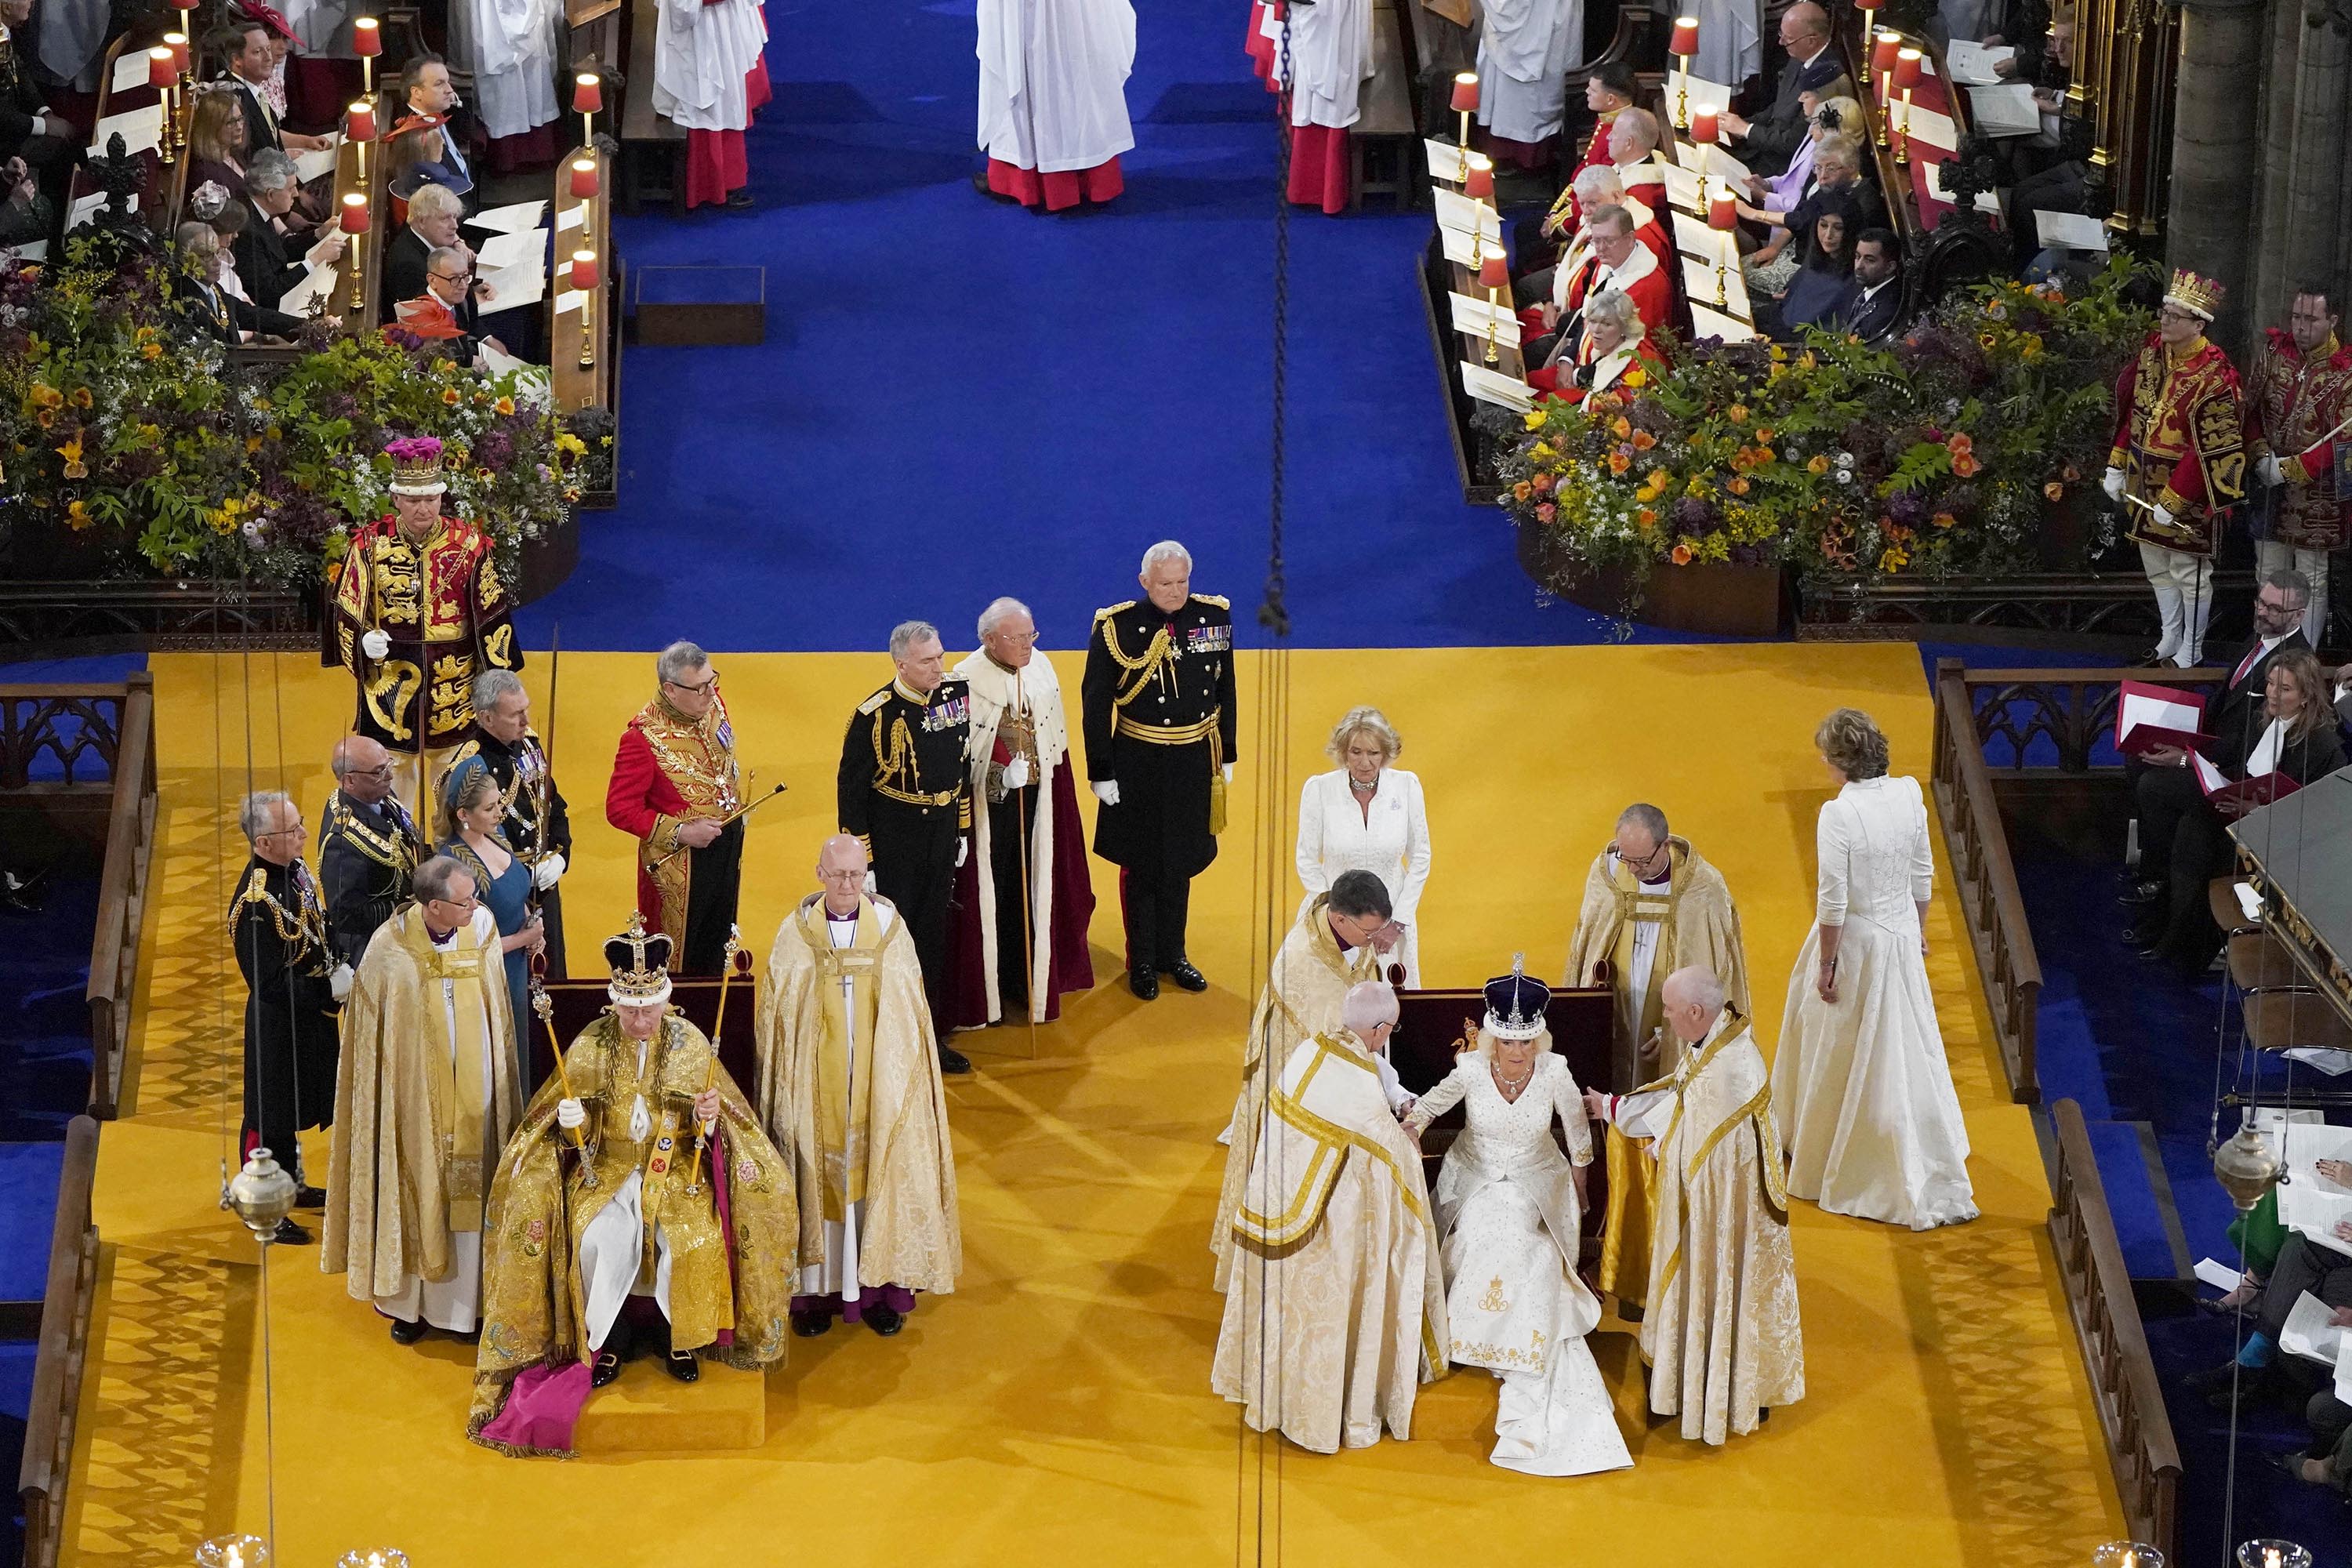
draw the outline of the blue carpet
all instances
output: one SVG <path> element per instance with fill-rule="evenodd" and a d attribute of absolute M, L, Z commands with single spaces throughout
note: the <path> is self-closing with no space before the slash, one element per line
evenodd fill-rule
<path fill-rule="evenodd" d="M 0 1473 L 15 1476 L 20 1464 L 36 1356 L 35 1347 L 28 1343 L 0 1343 Z M 12 1486 L 5 1517 L 0 1517 L 0 1568 L 12 1568 L 22 1560 L 21 1506 Z"/>
<path fill-rule="evenodd" d="M 0 1189 L 8 1194 L 0 1206 L 0 1300 L 39 1300 L 44 1294 L 64 1148 L 62 1142 L 0 1144 Z"/>
<path fill-rule="evenodd" d="M 0 973 L 0 1140 L 62 1139 L 67 1122 L 88 1104 L 92 1059 L 86 997 L 90 946 L 97 921 L 98 879 L 92 868 L 72 876 L 61 870 L 44 885 L 42 908 L 36 913 L 0 910 L 0 938 L 13 956 Z M 6 1232 L 15 1187 L 0 1181 L 0 1233 Z"/>
<path fill-rule="evenodd" d="M 867 650 L 907 617 L 935 620 L 957 647 L 989 597 L 1009 592 L 1030 602 L 1051 645 L 1078 646 L 1097 606 L 1132 597 L 1142 548 L 1173 535 L 1193 551 L 1198 588 L 1232 596 L 1245 636 L 1267 562 L 1275 128 L 1270 100 L 1248 71 L 1236 0 L 1165 0 L 1141 7 L 1126 196 L 1092 216 L 1053 218 L 974 194 L 975 64 L 971 5 L 870 0 L 846 26 L 836 9 L 780 0 L 768 7 L 775 99 L 750 134 L 754 214 L 624 218 L 616 240 L 630 267 L 756 265 L 767 268 L 768 339 L 761 347 L 627 351 L 619 510 L 585 517 L 581 567 L 567 586 L 524 615 L 526 641 L 606 650 L 650 649 L 683 635 L 718 649 Z M 1597 640 L 1609 622 L 1539 597 L 1518 566 L 1502 513 L 1463 505 L 1415 274 L 1430 218 L 1370 213 L 1339 220 L 1302 213 L 1292 225 L 1287 514 L 1285 545 L 1294 643 L 1306 647 L 1512 645 Z"/>

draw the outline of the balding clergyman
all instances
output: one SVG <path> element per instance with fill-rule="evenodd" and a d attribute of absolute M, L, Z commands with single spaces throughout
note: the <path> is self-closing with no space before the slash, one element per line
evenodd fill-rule
<path fill-rule="evenodd" d="M 837 780 L 838 827 L 867 847 L 874 889 L 895 905 L 915 944 L 944 1073 L 969 1072 L 970 1061 L 947 1043 L 956 1015 L 950 946 L 954 874 L 969 854 L 972 813 L 965 760 L 971 716 L 967 682 L 945 674 L 943 644 L 933 625 L 909 620 L 894 628 L 888 645 L 896 673 L 891 680 L 861 702 L 846 727 Z"/>
<path fill-rule="evenodd" d="M 1232 774 L 1237 738 L 1232 623 L 1227 599 L 1191 593 L 1192 558 L 1181 543 L 1165 540 L 1145 552 L 1139 579 L 1145 595 L 1097 612 L 1082 685 L 1083 728 L 1089 786 L 1101 804 L 1094 842 L 1097 854 L 1120 867 L 1130 988 L 1141 999 L 1156 998 L 1161 973 L 1187 991 L 1204 991 L 1208 983 L 1186 955 L 1189 881 L 1214 860 L 1223 817 L 1223 792 Z"/>

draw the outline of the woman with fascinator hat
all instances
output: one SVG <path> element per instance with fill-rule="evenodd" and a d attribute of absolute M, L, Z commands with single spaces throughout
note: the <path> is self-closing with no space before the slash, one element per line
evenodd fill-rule
<path fill-rule="evenodd" d="M 531 868 L 509 848 L 499 830 L 504 816 L 504 797 L 486 762 L 478 755 L 464 758 L 445 776 L 439 795 L 439 840 L 434 853 L 455 858 L 474 876 L 479 903 L 491 912 L 500 934 L 500 951 L 514 1017 L 527 1027 L 530 1017 L 529 966 L 530 957 L 544 946 L 544 925 L 537 909 Z M 518 1052 L 518 1101 L 530 1094 L 528 1050 Z"/>
<path fill-rule="evenodd" d="M 1452 1363 L 1489 1368 L 1501 1383 L 1493 1463 L 1535 1475 L 1570 1476 L 1631 1467 L 1632 1459 L 1613 1417 L 1612 1401 L 1584 1339 L 1601 1319 L 1600 1302 L 1575 1272 L 1592 1142 L 1582 1095 L 1563 1058 L 1553 1053 L 1545 1015 L 1550 994 L 1515 957 L 1513 970 L 1485 986 L 1486 1016 L 1475 1048 L 1463 1053 L 1449 1076 L 1422 1097 L 1403 1120 L 1414 1139 L 1457 1102 L 1465 1106 L 1466 1126 L 1448 1150 L 1432 1196 L 1441 1235 Z M 1567 1135 L 1568 1154 L 1551 1136 L 1555 1117 Z"/>

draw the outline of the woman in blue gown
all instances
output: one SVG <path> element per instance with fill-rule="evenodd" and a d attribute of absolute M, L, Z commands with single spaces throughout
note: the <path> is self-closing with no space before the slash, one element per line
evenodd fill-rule
<path fill-rule="evenodd" d="M 439 840 L 435 853 L 456 858 L 476 879 L 478 900 L 491 911 L 502 937 L 501 947 L 513 1014 L 519 1073 L 519 1105 L 528 1100 L 535 1075 L 530 1069 L 533 1016 L 530 1006 L 529 960 L 543 944 L 543 924 L 532 902 L 533 879 L 530 868 L 507 847 L 499 832 L 506 805 L 494 777 L 479 756 L 459 762 L 444 781 Z"/>

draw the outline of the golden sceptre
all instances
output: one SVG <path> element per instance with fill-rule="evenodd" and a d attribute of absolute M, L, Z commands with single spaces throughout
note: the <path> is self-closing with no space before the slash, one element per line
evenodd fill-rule
<path fill-rule="evenodd" d="M 543 984 L 542 972 L 544 953 L 533 955 L 530 981 L 530 1007 L 545 1029 L 553 1056 L 554 1068 L 564 1100 L 577 1100 L 568 1079 L 563 1049 L 552 1024 L 552 1003 Z M 575 1150 L 580 1153 L 579 1167 L 583 1186 L 593 1188 L 599 1184 L 587 1151 L 585 1126 L 572 1130 Z"/>
<path fill-rule="evenodd" d="M 730 925 L 730 934 L 723 949 L 720 982 L 713 1028 L 710 1033 L 711 1057 L 701 1093 L 708 1094 L 715 1085 L 730 984 L 739 965 L 748 971 L 751 960 L 740 942 L 740 927 Z M 704 1152 L 709 1140 L 709 1127 L 698 1117 L 696 1143 L 690 1164 L 689 1181 L 686 1190 L 689 1194 L 698 1194 Z"/>

